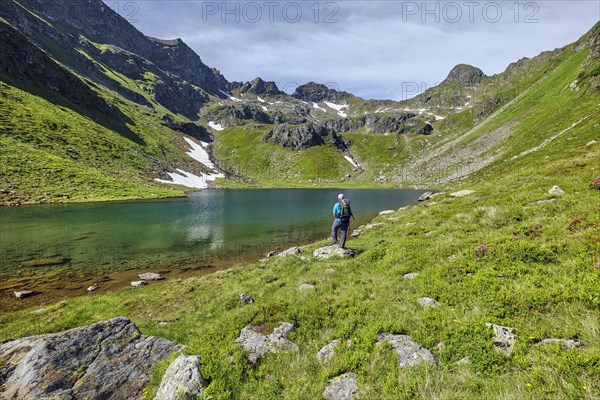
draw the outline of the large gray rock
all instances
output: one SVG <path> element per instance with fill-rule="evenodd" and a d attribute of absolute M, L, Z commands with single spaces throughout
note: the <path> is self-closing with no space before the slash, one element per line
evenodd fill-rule
<path fill-rule="evenodd" d="M 383 333 L 378 335 L 378 343 L 385 341 L 389 342 L 394 350 L 397 354 L 399 359 L 399 366 L 402 368 L 407 368 L 424 362 L 437 363 L 437 358 L 427 349 L 412 340 L 409 336 L 396 334 Z"/>
<path fill-rule="evenodd" d="M 161 338 L 142 335 L 134 324 L 127 317 L 119 317 L 106 321 L 58 333 L 27 337 L 0 345 L 0 359 L 6 362 L 0 369 L 0 399 L 139 399 L 143 388 L 148 384 L 149 376 L 157 363 L 169 357 L 172 352 L 181 351 L 182 347 L 172 342 Z"/>
<path fill-rule="evenodd" d="M 198 356 L 190 356 L 180 355 L 177 359 L 170 364 L 163 377 L 161 383 L 154 400 L 193 400 L 200 394 L 207 385 L 200 373 L 200 365 Z"/>
<path fill-rule="evenodd" d="M 332 246 L 327 246 L 316 249 L 313 253 L 313 256 L 317 259 L 322 260 L 329 259 L 333 257 L 340 257 L 344 258 L 353 257 L 356 253 L 352 250 L 344 248 L 341 248 L 337 245 L 330 245 Z"/>
<path fill-rule="evenodd" d="M 281 322 L 279 327 L 275 328 L 271 334 L 267 335 L 263 334 L 264 326 L 247 326 L 242 329 L 239 336 L 235 340 L 235 342 L 241 344 L 247 354 L 247 358 L 252 364 L 256 364 L 258 360 L 268 354 L 283 351 L 299 352 L 298 346 L 287 339 L 287 336 L 294 328 L 292 324 L 287 322 Z"/>
<path fill-rule="evenodd" d="M 356 374 L 352 373 L 347 373 L 332 379 L 327 382 L 323 395 L 324 400 L 354 400 L 354 394 L 357 392 L 358 388 L 356 384 Z"/>
<path fill-rule="evenodd" d="M 516 340 L 515 335 L 515 330 L 514 328 L 497 325 L 489 323 L 486 323 L 486 327 L 491 328 L 494 334 L 493 341 L 494 346 L 500 349 L 509 356 L 514 349 L 514 345 Z"/>
<path fill-rule="evenodd" d="M 433 192 L 427 191 L 428 192 L 424 192 L 418 199 L 418 201 L 424 201 L 430 199 L 434 194 Z"/>

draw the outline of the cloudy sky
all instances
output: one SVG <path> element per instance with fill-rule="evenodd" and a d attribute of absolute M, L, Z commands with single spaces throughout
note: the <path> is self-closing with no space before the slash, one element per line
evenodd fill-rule
<path fill-rule="evenodd" d="M 411 94 L 416 85 L 424 89 L 442 81 L 455 64 L 466 63 L 479 67 L 488 75 L 502 72 L 511 62 L 568 44 L 576 40 L 600 20 L 600 1 L 594 0 L 517 2 L 513 1 L 327 1 L 302 0 L 296 1 L 242 1 L 148 0 L 125 1 L 103 0 L 145 34 L 164 39 L 181 38 L 198 53 L 205 64 L 220 70 L 229 81 L 246 81 L 258 77 L 277 82 L 281 89 L 291 92 L 297 85 L 313 81 L 348 91 L 365 98 L 386 98 L 399 100 Z"/>

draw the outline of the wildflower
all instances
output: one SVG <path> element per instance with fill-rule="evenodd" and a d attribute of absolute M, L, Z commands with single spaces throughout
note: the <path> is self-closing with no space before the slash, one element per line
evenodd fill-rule
<path fill-rule="evenodd" d="M 532 387 L 532 384 L 531 383 L 527 383 L 526 386 L 528 387 Z"/>
<path fill-rule="evenodd" d="M 594 265 L 595 268 L 599 268 L 600 266 L 600 260 L 598 260 Z"/>

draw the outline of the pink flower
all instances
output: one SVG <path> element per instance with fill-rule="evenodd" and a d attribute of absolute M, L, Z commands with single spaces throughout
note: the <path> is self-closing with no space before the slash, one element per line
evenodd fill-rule
<path fill-rule="evenodd" d="M 594 264 L 594 266 L 595 268 L 599 268 L 600 266 L 600 260 L 598 261 Z"/>

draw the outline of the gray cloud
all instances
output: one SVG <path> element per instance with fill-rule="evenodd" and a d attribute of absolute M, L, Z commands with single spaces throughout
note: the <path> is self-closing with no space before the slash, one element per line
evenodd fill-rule
<path fill-rule="evenodd" d="M 180 37 L 197 52 L 207 65 L 217 68 L 230 80 L 246 81 L 257 77 L 278 82 L 281 87 L 313 81 L 322 82 L 335 82 L 339 88 L 366 98 L 403 98 L 403 84 L 411 81 L 428 88 L 443 80 L 451 68 L 458 63 L 467 63 L 480 67 L 488 76 L 503 71 L 508 64 L 525 56 L 532 57 L 543 51 L 560 47 L 576 40 L 600 19 L 600 9 L 597 1 L 544 1 L 530 2 L 474 1 L 438 2 L 364 1 L 261 1 L 249 2 L 136 0 L 135 26 L 145 34 L 166 39 Z M 115 1 L 104 0 L 109 5 Z"/>

